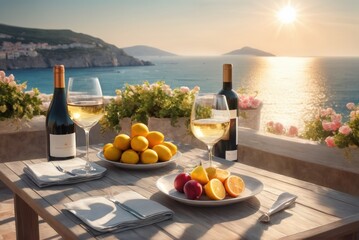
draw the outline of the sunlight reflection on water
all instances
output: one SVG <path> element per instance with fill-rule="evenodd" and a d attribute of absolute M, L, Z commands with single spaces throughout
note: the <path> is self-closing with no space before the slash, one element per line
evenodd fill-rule
<path fill-rule="evenodd" d="M 319 68 L 316 63 L 314 58 L 302 58 L 272 57 L 270 58 L 261 58 L 253 69 L 249 72 L 249 76 L 245 76 L 241 79 L 242 85 L 247 87 L 251 91 L 258 91 L 258 98 L 263 100 L 264 104 L 262 109 L 261 124 L 262 130 L 268 121 L 276 121 L 281 122 L 284 126 L 294 125 L 299 127 L 303 127 L 303 121 L 314 115 L 317 111 L 327 100 L 327 89 Z"/>

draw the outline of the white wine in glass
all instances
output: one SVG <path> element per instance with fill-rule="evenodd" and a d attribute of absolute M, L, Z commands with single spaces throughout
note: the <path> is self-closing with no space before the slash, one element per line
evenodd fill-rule
<path fill-rule="evenodd" d="M 191 130 L 195 137 L 207 145 L 209 157 L 209 167 L 212 167 L 212 149 L 215 144 L 228 132 L 230 119 L 230 115 L 226 99 L 224 95 L 212 94 L 200 94 L 196 95 L 191 114 Z"/>
<path fill-rule="evenodd" d="M 101 86 L 98 77 L 70 77 L 68 85 L 67 98 L 67 102 L 68 110 L 70 117 L 75 123 L 85 131 L 86 143 L 86 164 L 84 169 L 87 175 L 91 171 L 95 170 L 91 164 L 89 160 L 89 133 L 91 128 L 97 124 L 104 114 L 104 103 Z"/>

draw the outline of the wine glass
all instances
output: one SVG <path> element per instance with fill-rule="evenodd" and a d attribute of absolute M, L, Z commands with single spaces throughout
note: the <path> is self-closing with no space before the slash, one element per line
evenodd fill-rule
<path fill-rule="evenodd" d="M 84 130 L 86 139 L 86 164 L 84 168 L 87 175 L 90 171 L 94 171 L 95 169 L 91 164 L 89 160 L 89 134 L 90 130 L 93 126 L 97 124 L 104 114 L 104 101 L 101 86 L 98 77 L 70 77 L 69 79 L 67 95 L 67 101 L 68 111 L 71 119 L 80 127 Z"/>
<path fill-rule="evenodd" d="M 191 130 L 195 137 L 207 145 L 209 157 L 209 167 L 212 167 L 212 149 L 215 143 L 216 143 L 228 132 L 230 124 L 230 115 L 225 95 L 213 94 L 199 94 L 196 95 L 192 109 L 190 123 L 191 121 Z"/>

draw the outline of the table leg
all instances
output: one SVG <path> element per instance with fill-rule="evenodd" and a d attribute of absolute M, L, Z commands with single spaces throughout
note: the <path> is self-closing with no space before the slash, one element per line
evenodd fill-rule
<path fill-rule="evenodd" d="M 16 235 L 18 240 L 26 239 L 27 240 L 38 240 L 39 238 L 39 225 L 38 216 L 36 212 L 22 199 L 18 196 L 19 195 L 14 194 L 15 219 L 16 225 Z"/>

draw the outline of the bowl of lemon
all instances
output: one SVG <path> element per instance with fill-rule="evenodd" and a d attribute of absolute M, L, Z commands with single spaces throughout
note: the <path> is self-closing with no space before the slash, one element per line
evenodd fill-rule
<path fill-rule="evenodd" d="M 122 168 L 133 169 L 152 169 L 166 166 L 176 161 L 181 155 L 176 145 L 169 141 L 165 141 L 165 137 L 164 134 L 158 131 L 150 131 L 146 125 L 142 123 L 134 123 L 131 127 L 130 135 L 123 133 L 117 135 L 112 143 L 106 143 L 103 147 L 102 151 L 98 152 L 97 155 L 100 159 Z"/>

